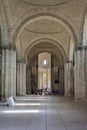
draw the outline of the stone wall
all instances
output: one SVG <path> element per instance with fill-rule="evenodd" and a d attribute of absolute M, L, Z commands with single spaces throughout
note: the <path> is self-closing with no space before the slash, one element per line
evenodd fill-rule
<path fill-rule="evenodd" d="M 87 47 L 85 46 L 82 46 L 78 47 L 75 51 L 75 59 L 74 63 L 75 61 L 74 66 L 75 64 L 74 69 L 74 93 L 75 99 L 78 99 L 85 100 L 87 96 Z"/>

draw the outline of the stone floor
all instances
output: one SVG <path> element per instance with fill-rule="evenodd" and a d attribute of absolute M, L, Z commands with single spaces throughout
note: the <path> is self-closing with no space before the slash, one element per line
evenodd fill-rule
<path fill-rule="evenodd" d="M 71 98 L 52 96 L 43 96 L 45 97 L 39 96 L 28 96 L 24 97 L 17 97 L 16 100 L 16 106 L 13 108 L 10 107 L 5 105 L 6 104 L 0 104 L 0 130 L 87 130 L 87 103 L 76 102 Z"/>

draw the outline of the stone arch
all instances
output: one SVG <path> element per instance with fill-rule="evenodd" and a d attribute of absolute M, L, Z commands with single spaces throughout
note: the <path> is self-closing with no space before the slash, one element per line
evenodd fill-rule
<path fill-rule="evenodd" d="M 64 71 L 64 66 L 63 59 L 59 57 L 61 56 L 57 55 L 57 53 L 56 53 L 52 50 L 50 50 L 46 48 L 45 49 L 41 48 L 43 49 L 37 51 L 36 53 L 36 50 L 35 53 L 31 55 L 33 56 L 30 56 L 31 52 L 33 52 L 34 52 L 34 51 L 32 51 L 30 49 L 29 53 L 30 59 L 28 59 L 27 66 L 27 77 L 29 74 L 30 70 L 32 70 L 32 69 L 31 65 L 32 66 L 31 62 L 34 57 L 38 57 L 38 54 L 45 52 L 46 52 L 50 53 L 52 57 L 51 56 L 52 60 L 55 56 L 56 58 L 56 62 L 58 65 L 59 66 L 55 66 L 53 62 L 52 63 L 51 69 L 52 73 L 51 71 L 52 80 L 51 78 L 52 82 L 52 86 L 54 86 L 53 83 L 54 79 L 53 81 L 53 73 L 54 73 L 53 70 L 57 67 L 59 67 L 58 70 L 58 72 L 60 68 L 60 74 L 61 76 L 60 81 L 61 87 L 60 92 L 61 90 L 60 94 L 63 94 L 64 92 L 64 84 L 63 86 L 64 82 L 64 81 L 63 77 L 62 79 Z M 28 79 L 31 79 L 28 77 L 26 84 L 27 84 L 26 90 L 27 88 L 27 90 L 32 87 L 28 87 L 32 85 L 29 85 L 29 80 Z M 38 73 L 38 69 L 37 71 L 34 73 Z M 58 54 L 61 53 L 60 51 Z M 35 80 L 38 81 L 38 80 L 39 79 Z M 31 49 L 33 48 L 32 46 Z M 37 65 L 38 67 L 38 62 Z M 54 78 L 55 80 L 55 75 Z M 34 66 L 34 63 L 33 64 Z M 57 70 L 56 71 L 57 73 Z"/>
<path fill-rule="evenodd" d="M 59 62 L 61 60 L 60 59 L 58 55 L 54 52 L 53 52 L 48 49 L 43 49 L 36 51 L 34 54 L 34 55 L 31 55 L 29 61 L 29 63 L 34 56 L 35 55 L 36 55 L 40 53 L 47 52 L 52 54 L 56 56 Z M 59 66 L 62 66 L 61 62 L 58 63 L 61 65 Z"/>
<path fill-rule="evenodd" d="M 16 42 L 16 40 L 18 36 L 24 27 L 31 21 L 37 19 L 35 18 L 40 18 L 45 16 L 51 18 L 52 18 L 58 22 L 58 23 L 62 23 L 60 24 L 64 26 L 62 27 L 66 27 L 65 28 L 69 33 L 72 39 L 74 46 L 77 46 L 78 44 L 77 36 L 75 31 L 70 23 L 65 20 L 64 18 L 54 14 L 46 13 L 38 13 L 38 14 L 30 16 L 31 17 L 28 17 L 22 21 L 20 22 L 22 23 L 18 24 L 16 28 L 15 29 L 14 31 L 13 29 L 13 33 L 12 40 L 14 45 Z M 64 48 L 61 46 L 60 45 L 55 39 L 49 38 L 50 39 L 46 38 L 42 38 L 42 40 L 41 41 L 44 41 L 46 39 L 50 40 L 50 42 L 57 46 L 61 51 L 63 55 L 65 62 L 69 59 L 67 58 L 66 55 Z M 30 42 L 31 46 L 28 45 L 26 49 L 26 52 L 30 51 L 28 50 L 30 49 L 39 42 L 41 42 L 37 40 L 40 40 L 41 38 L 40 38 L 35 41 L 37 42 L 33 41 L 31 44 Z M 27 56 L 27 52 L 26 54 L 25 52 L 24 57 Z"/>
<path fill-rule="evenodd" d="M 84 20 L 83 25 L 83 46 L 87 46 L 87 6 L 86 8 L 84 18 L 84 19 L 83 22 Z"/>
<path fill-rule="evenodd" d="M 41 17 L 45 16 L 53 18 L 59 22 L 61 22 L 62 25 L 67 29 L 71 36 L 73 40 L 74 45 L 75 44 L 79 44 L 78 43 L 77 37 L 75 31 L 70 23 L 65 20 L 64 18 L 54 14 L 48 13 L 40 13 L 30 16 L 28 16 L 28 17 L 22 20 L 18 23 L 17 24 L 15 29 L 14 27 L 13 33 L 12 40 L 15 45 L 16 40 L 18 35 L 22 29 L 30 20 Z"/>
<path fill-rule="evenodd" d="M 27 48 L 25 54 L 24 58 L 25 57 L 29 55 L 30 57 L 30 61 L 28 58 L 27 67 L 28 65 L 27 74 L 27 78 L 29 74 L 28 74 L 30 70 L 29 68 L 31 68 L 31 61 L 34 57 L 35 56 L 36 56 L 40 53 L 44 52 L 48 52 L 48 53 L 52 54 L 52 51 L 55 55 L 54 54 L 54 58 L 56 55 L 57 59 L 56 61 L 58 62 L 59 69 L 60 67 L 60 74 L 61 74 L 60 78 L 61 76 L 60 81 L 61 87 L 60 91 L 62 91 L 59 93 L 63 94 L 64 92 L 64 84 L 63 86 L 64 82 L 63 74 L 64 72 L 64 63 L 66 59 L 66 54 L 64 48 L 58 43 L 59 42 L 51 38 L 39 38 L 41 39 L 37 39 L 37 40 L 30 43 L 30 47 L 28 44 L 28 47 L 25 48 Z M 41 42 L 46 42 L 47 44 L 47 42 L 54 45 L 57 49 L 57 52 L 55 52 L 52 50 L 50 50 L 46 48 L 43 49 L 42 47 L 42 50 L 38 50 L 36 53 L 36 50 L 34 54 L 32 54 L 30 53 L 35 51 L 31 51 L 33 47 L 39 44 L 41 44 Z M 28 91 L 28 88 L 31 88 L 29 87 L 28 86 L 29 82 L 27 79 L 27 87 L 26 87 Z M 51 77 L 52 75 L 52 82 L 53 80 L 53 70 L 52 73 Z M 57 53 L 59 54 L 61 55 L 57 55 Z M 31 55 L 33 56 L 30 56 Z M 52 71 L 52 68 L 51 69 Z M 37 80 L 38 82 L 38 79 Z"/>
<path fill-rule="evenodd" d="M 45 42 L 51 43 L 52 44 L 56 46 L 63 55 L 64 62 L 67 58 L 65 57 L 67 57 L 66 54 L 65 50 L 64 49 L 58 42 L 58 41 L 55 40 L 51 38 L 42 38 L 38 39 L 30 43 L 30 46 L 29 44 L 24 55 L 25 58 L 31 49 L 32 48 L 36 45 L 44 41 Z"/>

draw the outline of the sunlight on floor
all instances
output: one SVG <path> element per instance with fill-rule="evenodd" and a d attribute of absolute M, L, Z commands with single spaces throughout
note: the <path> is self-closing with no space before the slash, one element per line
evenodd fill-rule
<path fill-rule="evenodd" d="M 7 111 L 2 111 L 2 113 L 10 114 L 14 113 L 13 114 L 17 113 L 21 114 L 19 113 L 38 113 L 40 111 L 38 110 L 5 110 Z"/>
<path fill-rule="evenodd" d="M 33 105 L 38 106 L 42 104 L 39 103 L 16 103 L 16 106 L 35 106 Z"/>
<path fill-rule="evenodd" d="M 37 100 L 45 100 L 41 98 L 39 99 L 35 99 L 31 98 L 31 99 L 17 99 L 17 101 L 21 101 L 22 100 L 22 101 L 25 100 L 23 101 L 30 100 L 32 101 L 33 100 L 37 101 L 35 100 L 39 101 Z"/>

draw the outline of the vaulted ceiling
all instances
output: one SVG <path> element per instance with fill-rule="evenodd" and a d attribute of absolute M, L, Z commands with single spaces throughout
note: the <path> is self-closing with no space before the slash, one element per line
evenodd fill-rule
<path fill-rule="evenodd" d="M 47 51 L 55 53 L 60 56 L 65 54 L 67 58 L 69 57 L 70 49 L 70 44 L 80 44 L 82 40 L 83 19 L 86 7 L 87 1 L 85 0 L 7 0 L 3 0 L 4 8 L 5 10 L 8 23 L 8 29 L 10 29 L 11 36 L 14 38 L 14 36 L 16 40 L 13 41 L 16 46 L 18 56 L 19 56 L 23 57 L 28 55 L 29 58 L 31 54 L 35 54 L 37 53 L 35 52 Z M 31 53 L 30 55 L 29 52 Z M 18 30 L 19 28 L 19 32 Z"/>
<path fill-rule="evenodd" d="M 23 53 L 24 50 L 24 52 L 28 49 L 26 48 L 30 46 L 28 45 L 34 44 L 32 43 L 36 41 L 40 39 L 46 40 L 44 39 L 54 39 L 54 41 L 58 41 L 56 42 L 62 46 L 60 47 L 63 47 L 68 55 L 68 50 L 67 52 L 70 43 L 71 37 L 70 35 L 64 26 L 63 26 L 59 23 L 53 20 L 55 19 L 51 18 L 47 17 L 49 16 L 45 16 L 41 17 L 37 19 L 35 19 L 32 23 L 30 20 L 29 24 L 26 24 L 28 25 L 24 27 L 20 34 L 18 38 L 20 42 L 20 45 Z M 44 41 L 42 42 L 38 45 L 38 49 L 44 48 L 44 50 L 49 48 L 49 50 L 53 48 L 51 48 L 52 45 L 51 44 L 47 44 L 47 43 L 48 42 Z M 46 42 L 46 44 L 42 44 L 44 43 Z M 34 47 L 36 47 L 35 45 Z"/>

